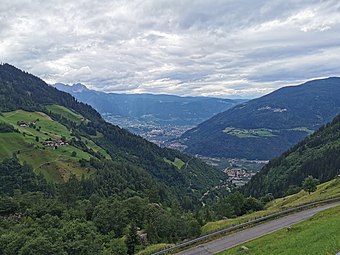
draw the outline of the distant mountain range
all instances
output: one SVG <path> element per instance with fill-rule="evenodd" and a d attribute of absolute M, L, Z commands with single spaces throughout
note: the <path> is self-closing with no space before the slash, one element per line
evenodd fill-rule
<path fill-rule="evenodd" d="M 260 98 L 243 103 L 215 116 L 183 134 L 178 141 L 187 146 L 186 152 L 208 156 L 235 158 L 260 159 L 270 159 L 277 156 L 315 131 L 322 125 L 333 119 L 340 111 L 340 78 L 329 78 L 325 79 L 313 80 L 298 86 L 291 86 L 282 88 Z"/>
<path fill-rule="evenodd" d="M 225 99 L 208 97 L 183 97 L 171 95 L 157 94 L 125 94 L 107 93 L 91 90 L 79 83 L 70 86 L 61 83 L 57 83 L 51 86 L 53 86 L 62 91 L 69 93 L 80 101 L 88 104 L 95 108 L 100 113 L 105 116 L 106 114 L 126 118 L 133 118 L 137 120 L 150 121 L 162 125 L 179 125 L 194 126 L 208 119 L 216 114 L 224 111 L 240 103 L 247 101 L 242 99 L 238 100 Z"/>

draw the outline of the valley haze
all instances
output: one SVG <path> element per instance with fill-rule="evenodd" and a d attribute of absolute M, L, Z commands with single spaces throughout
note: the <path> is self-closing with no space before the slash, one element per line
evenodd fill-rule
<path fill-rule="evenodd" d="M 217 114 L 247 100 L 240 99 L 227 99 L 207 97 L 182 97 L 171 95 L 139 94 L 128 94 L 106 93 L 90 90 L 82 84 L 74 84 L 70 86 L 60 83 L 52 85 L 58 89 L 72 94 L 75 98 L 94 107 L 106 120 L 114 124 L 127 129 L 161 146 L 167 146 L 169 141 L 179 137 L 186 131 Z"/>

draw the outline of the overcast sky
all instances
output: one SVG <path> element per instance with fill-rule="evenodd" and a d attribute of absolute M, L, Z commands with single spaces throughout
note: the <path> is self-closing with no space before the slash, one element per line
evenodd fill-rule
<path fill-rule="evenodd" d="M 340 76 L 340 1 L 336 0 L 233 0 L 144 0 L 140 1 L 100 0 L 1 0 L 0 9 L 0 61 L 7 62 L 36 75 L 48 82 L 83 83 L 94 89 L 109 92 L 140 93 L 163 93 L 167 94 L 217 96 L 236 98 L 244 97 L 249 98 L 265 94 L 285 85 L 297 84 L 317 77 Z"/>

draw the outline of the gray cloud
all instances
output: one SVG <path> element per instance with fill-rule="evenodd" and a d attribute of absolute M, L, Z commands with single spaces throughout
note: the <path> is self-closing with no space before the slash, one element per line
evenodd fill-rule
<path fill-rule="evenodd" d="M 256 97 L 285 85 L 297 84 L 306 80 L 314 78 L 339 75 L 340 27 L 340 3 L 335 0 L 322 1 L 316 0 L 287 0 L 265 1 L 240 0 L 236 1 L 226 0 L 207 1 L 203 0 L 150 0 L 146 1 L 134 0 L 99 1 L 91 0 L 72 1 L 60 0 L 49 1 L 37 0 L 3 0 L 0 6 L 0 61 L 8 62 L 37 75 L 49 82 L 84 83 L 95 89 L 109 92 L 154 93 L 166 93 L 182 95 L 199 95 L 231 97 Z"/>

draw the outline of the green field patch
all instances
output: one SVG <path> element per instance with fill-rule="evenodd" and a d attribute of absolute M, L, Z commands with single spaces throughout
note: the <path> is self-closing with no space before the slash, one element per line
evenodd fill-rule
<path fill-rule="evenodd" d="M 224 133 L 235 136 L 239 138 L 255 138 L 268 137 L 272 137 L 276 135 L 273 132 L 273 130 L 264 128 L 256 129 L 240 129 L 232 127 L 228 127 L 223 130 Z"/>
<path fill-rule="evenodd" d="M 58 105 L 49 105 L 45 107 L 50 111 L 56 114 L 58 114 L 67 119 L 71 121 L 75 122 L 79 124 L 83 121 L 84 121 L 84 118 L 80 115 L 72 111 L 65 107 Z"/>
<path fill-rule="evenodd" d="M 56 161 L 60 155 L 54 154 L 51 150 L 47 150 L 39 149 L 36 148 L 31 150 L 21 151 L 17 156 L 20 160 L 21 162 L 25 162 L 32 166 L 34 170 L 42 165 L 46 164 L 48 162 Z"/>
<path fill-rule="evenodd" d="M 160 244 L 154 244 L 149 246 L 143 250 L 138 252 L 136 255 L 150 255 L 157 252 L 162 250 L 165 249 L 170 248 L 174 246 L 174 244 L 158 243 Z"/>
<path fill-rule="evenodd" d="M 66 138 L 70 138 L 70 132 L 68 128 L 58 122 L 53 120 L 47 115 L 43 113 L 39 112 L 29 112 L 21 110 L 18 110 L 13 112 L 7 112 L 0 116 L 0 121 L 5 122 L 11 124 L 22 133 L 24 133 L 30 136 L 37 136 L 43 139 L 51 138 L 56 139 L 65 136 Z M 35 123 L 35 128 L 31 127 L 23 127 L 18 125 L 17 122 Z"/>
<path fill-rule="evenodd" d="M 88 178 L 95 173 L 95 170 L 91 168 L 85 167 L 87 168 L 81 168 L 77 162 L 71 160 L 60 158 L 56 160 L 51 162 L 46 162 L 42 165 L 35 169 L 36 174 L 42 174 L 46 180 L 51 182 L 58 183 L 67 182 L 72 174 L 73 175 L 74 175 L 80 179 L 83 177 Z"/>
<path fill-rule="evenodd" d="M 80 149 L 73 146 L 67 145 L 69 146 L 61 146 L 57 148 L 59 149 L 53 149 L 54 153 L 61 156 L 68 158 L 72 158 L 76 160 L 83 159 L 88 160 L 92 157 L 89 153 L 85 152 Z M 77 154 L 74 156 L 72 156 L 73 151 L 74 152 Z"/>
<path fill-rule="evenodd" d="M 175 158 L 174 163 L 175 166 L 179 169 L 181 169 L 185 164 L 181 159 L 177 158 Z"/>
<path fill-rule="evenodd" d="M 96 135 L 91 135 L 90 137 L 93 139 L 103 138 L 105 136 L 100 132 L 96 131 Z"/>
<path fill-rule="evenodd" d="M 51 148 L 47 148 L 43 149 L 41 148 L 28 151 L 24 151 L 17 155 L 21 162 L 25 161 L 32 166 L 35 173 L 40 174 L 40 173 L 49 181 L 54 182 L 58 182 L 67 181 L 71 174 L 74 174 L 81 179 L 82 175 L 87 178 L 95 170 L 89 170 L 86 168 L 81 168 L 79 163 L 79 159 L 83 158 L 89 161 L 91 155 L 76 148 L 72 146 L 61 146 L 57 149 Z M 72 151 L 76 151 L 76 156 L 72 156 Z"/>
<path fill-rule="evenodd" d="M 169 164 L 174 165 L 177 169 L 181 169 L 185 164 L 182 160 L 176 157 L 174 161 L 172 161 L 166 158 L 164 158 L 164 161 Z"/>
<path fill-rule="evenodd" d="M 328 182 L 318 185 L 317 191 L 310 194 L 310 195 L 305 191 L 300 191 L 299 193 L 281 198 L 276 199 L 266 205 L 267 210 L 268 209 L 276 211 L 286 209 L 308 203 L 312 202 L 340 196 L 340 179 L 338 178 Z"/>
<path fill-rule="evenodd" d="M 110 155 L 103 149 L 94 142 L 91 140 L 84 137 L 81 137 L 82 141 L 84 141 L 84 142 L 87 146 L 89 148 L 96 152 L 98 152 L 103 155 L 106 159 L 111 159 Z"/>
<path fill-rule="evenodd" d="M 14 152 L 17 152 L 25 149 L 29 149 L 31 146 L 28 142 L 27 138 L 25 139 L 22 134 L 18 133 L 1 133 L 0 136 L 0 157 L 1 159 L 11 157 Z"/>
<path fill-rule="evenodd" d="M 292 226 L 290 231 L 283 229 L 273 233 L 246 243 L 242 244 L 242 246 L 246 246 L 249 250 L 245 251 L 241 250 L 239 245 L 229 250 L 219 253 L 221 255 L 241 254 L 262 255 L 281 254 L 285 255 L 296 254 L 307 254 L 311 255 L 326 254 L 335 254 L 340 251 L 340 206 L 338 206 L 318 213 L 311 218 L 307 220 Z"/>
<path fill-rule="evenodd" d="M 305 132 L 309 135 L 313 134 L 314 132 L 314 130 L 309 129 L 306 127 L 295 127 L 297 128 L 287 129 L 293 131 L 298 131 Z"/>

